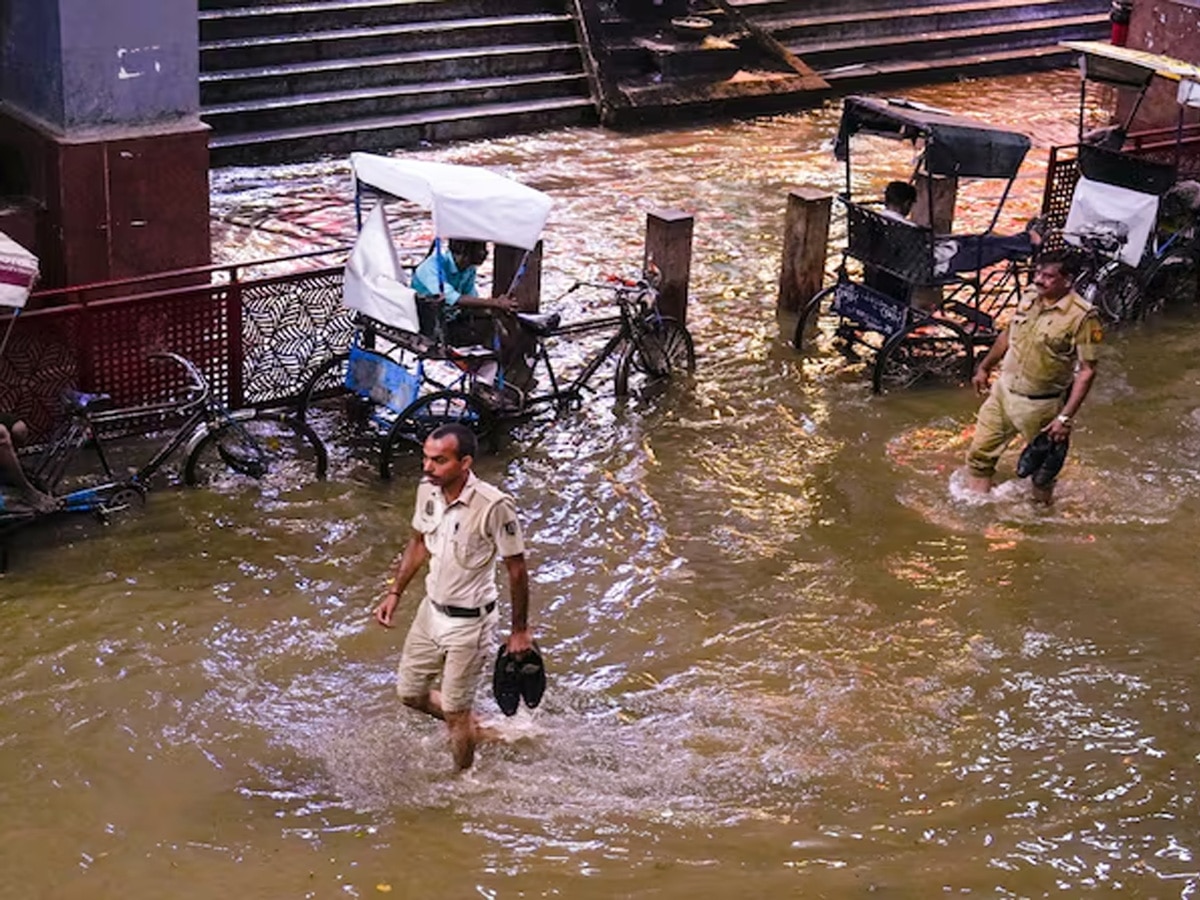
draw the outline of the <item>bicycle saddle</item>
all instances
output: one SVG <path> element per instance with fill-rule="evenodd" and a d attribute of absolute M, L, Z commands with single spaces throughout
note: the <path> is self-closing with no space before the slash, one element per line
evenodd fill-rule
<path fill-rule="evenodd" d="M 63 402 L 69 412 L 81 412 L 99 407 L 111 400 L 111 396 L 104 393 L 89 393 L 68 389 L 63 392 Z"/>
<path fill-rule="evenodd" d="M 541 337 L 549 336 L 557 329 L 561 321 L 561 316 L 557 313 L 544 314 L 526 313 L 519 313 L 515 316 L 523 328 Z"/>

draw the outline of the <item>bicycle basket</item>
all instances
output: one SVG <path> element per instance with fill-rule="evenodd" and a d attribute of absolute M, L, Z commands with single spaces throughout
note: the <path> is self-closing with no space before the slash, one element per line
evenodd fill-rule
<path fill-rule="evenodd" d="M 400 412 L 410 405 L 416 397 L 421 384 L 420 376 L 382 354 L 351 346 L 345 382 L 347 389 L 376 404 Z"/>

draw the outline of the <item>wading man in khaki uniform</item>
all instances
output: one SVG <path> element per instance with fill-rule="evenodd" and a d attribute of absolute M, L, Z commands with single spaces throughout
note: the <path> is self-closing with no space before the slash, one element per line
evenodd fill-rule
<path fill-rule="evenodd" d="M 1044 430 L 1053 442 L 1068 442 L 1074 418 L 1089 392 L 1095 377 L 1102 332 L 1097 312 L 1071 289 L 1077 272 L 1067 256 L 1047 252 L 1038 262 L 1034 280 L 1037 296 L 1021 301 L 1008 328 L 998 337 L 977 368 L 971 383 L 987 398 L 978 411 L 975 434 L 967 456 L 971 489 L 986 493 L 991 487 L 997 461 L 1010 440 L 1020 433 L 1028 443 Z M 1036 478 L 1033 489 L 1035 501 L 1048 503 L 1052 499 L 1053 479 L 1041 486 Z M 989 389 L 989 375 L 998 363 L 1001 372 Z"/>
<path fill-rule="evenodd" d="M 404 704 L 447 722 L 453 759 L 460 771 L 471 767 L 481 734 L 472 706 L 484 663 L 496 650 L 495 635 L 498 618 L 495 561 L 499 555 L 507 571 L 512 604 L 511 633 L 506 642 L 509 653 L 522 654 L 533 645 L 528 626 L 528 575 L 524 555 L 523 537 L 512 498 L 478 478 L 471 470 L 477 444 L 474 434 L 467 427 L 453 423 L 436 428 L 423 445 L 425 478 L 418 489 L 411 536 L 395 567 L 386 598 L 375 610 L 375 620 L 390 629 L 400 594 L 425 563 L 430 563 L 424 593 L 404 644 L 396 689 Z M 432 689 L 440 676 L 440 690 Z"/>

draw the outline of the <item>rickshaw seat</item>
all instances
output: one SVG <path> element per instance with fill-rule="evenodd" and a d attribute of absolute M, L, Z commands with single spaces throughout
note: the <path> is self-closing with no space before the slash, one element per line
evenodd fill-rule
<path fill-rule="evenodd" d="M 554 333 L 561 323 L 561 316 L 557 313 L 518 313 L 516 317 L 522 328 L 540 337 L 547 337 Z"/>
<path fill-rule="evenodd" d="M 908 221 L 888 216 L 866 206 L 846 201 L 848 221 L 848 240 L 847 253 L 864 264 L 876 267 L 912 285 L 929 285 L 937 283 L 933 266 L 934 235 L 931 229 Z"/>

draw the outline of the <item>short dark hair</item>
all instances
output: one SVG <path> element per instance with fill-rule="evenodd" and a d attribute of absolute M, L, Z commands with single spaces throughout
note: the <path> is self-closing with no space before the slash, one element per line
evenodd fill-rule
<path fill-rule="evenodd" d="M 917 194 L 915 187 L 907 182 L 895 180 L 887 184 L 884 194 L 885 205 L 910 208 L 916 202 Z"/>
<path fill-rule="evenodd" d="M 449 437 L 455 438 L 457 455 L 460 460 L 464 457 L 469 456 L 473 458 L 478 454 L 478 443 L 475 433 L 467 426 L 457 422 L 441 424 L 430 433 L 429 438 L 439 440 Z"/>
<path fill-rule="evenodd" d="M 1035 268 L 1040 268 L 1044 266 L 1057 266 L 1062 274 L 1073 282 L 1078 276 L 1082 270 L 1080 258 L 1077 254 L 1062 250 L 1053 250 L 1041 254 L 1036 258 Z"/>
<path fill-rule="evenodd" d="M 485 241 L 461 239 L 450 239 L 449 248 L 452 255 L 464 258 L 468 265 L 479 266 L 487 257 L 487 246 Z"/>

